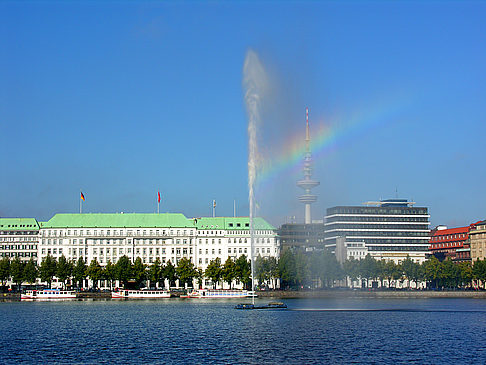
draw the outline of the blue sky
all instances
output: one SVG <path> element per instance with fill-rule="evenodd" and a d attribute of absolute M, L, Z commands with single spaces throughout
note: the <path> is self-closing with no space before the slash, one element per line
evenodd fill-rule
<path fill-rule="evenodd" d="M 416 201 L 419 206 L 429 206 L 432 224 L 462 225 L 486 218 L 484 186 L 486 72 L 486 2 L 208 2 L 87 2 L 6 2 L 0 4 L 0 123 L 2 171 L 0 181 L 0 216 L 48 219 L 56 213 L 79 211 L 79 190 L 85 194 L 84 212 L 155 212 L 157 190 L 162 194 L 161 212 L 181 212 L 189 216 L 211 215 L 211 201 L 217 199 L 217 215 L 232 215 L 234 199 L 239 215 L 248 215 L 247 160 L 247 121 L 242 88 L 242 67 L 248 48 L 257 52 L 270 77 L 274 93 L 263 101 L 265 108 L 260 143 L 268 163 L 285 151 L 287 140 L 304 135 L 304 107 L 310 106 L 311 128 L 343 131 L 337 139 L 315 152 L 315 178 L 322 182 L 314 191 L 320 198 L 313 206 L 313 219 L 324 217 L 326 208 L 337 205 L 358 205 L 366 201 L 398 196 Z M 302 221 L 304 208 L 295 197 L 301 193 L 294 182 L 302 176 L 299 166 L 290 165 L 256 188 L 261 214 L 277 226 L 293 216 Z"/>

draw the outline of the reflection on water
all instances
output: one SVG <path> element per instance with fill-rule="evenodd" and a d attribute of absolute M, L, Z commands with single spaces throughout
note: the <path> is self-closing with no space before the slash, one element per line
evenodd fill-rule
<path fill-rule="evenodd" d="M 486 338 L 486 301 L 478 299 L 331 299 L 287 299 L 288 311 L 240 311 L 232 309 L 237 302 L 233 300 L 99 301 L 0 303 L 2 349 L 0 354 L 4 363 L 32 362 L 89 363 L 127 362 L 148 363 L 320 363 L 469 363 L 484 363 L 486 359 L 482 344 Z M 269 300 L 258 300 L 256 304 L 264 304 Z"/>

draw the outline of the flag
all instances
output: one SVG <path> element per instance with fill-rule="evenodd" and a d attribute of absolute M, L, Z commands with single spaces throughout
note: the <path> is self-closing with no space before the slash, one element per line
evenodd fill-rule
<path fill-rule="evenodd" d="M 213 208 L 217 207 L 216 206 L 216 202 L 217 201 L 213 200 Z"/>
<path fill-rule="evenodd" d="M 80 194 L 80 198 L 84 201 L 85 201 L 85 197 L 83 193 L 81 191 Z"/>
<path fill-rule="evenodd" d="M 161 199 L 160 192 L 158 192 L 158 203 L 160 203 Z"/>

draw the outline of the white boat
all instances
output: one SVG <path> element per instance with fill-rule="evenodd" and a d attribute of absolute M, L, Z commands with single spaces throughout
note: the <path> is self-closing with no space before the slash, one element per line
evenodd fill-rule
<path fill-rule="evenodd" d="M 166 298 L 170 298 L 170 292 L 166 290 L 120 290 L 112 292 L 112 299 L 151 299 Z"/>
<path fill-rule="evenodd" d="M 46 300 L 67 299 L 76 299 L 76 291 L 71 291 L 56 289 L 45 289 L 43 290 L 29 290 L 21 294 L 21 300 Z"/>
<path fill-rule="evenodd" d="M 238 298 L 253 297 L 257 297 L 253 291 L 241 290 L 214 289 L 198 289 L 200 290 L 195 290 L 185 296 L 181 296 L 181 298 Z"/>

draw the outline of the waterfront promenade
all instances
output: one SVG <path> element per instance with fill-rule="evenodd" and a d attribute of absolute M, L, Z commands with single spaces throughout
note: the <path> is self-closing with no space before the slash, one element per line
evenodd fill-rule
<path fill-rule="evenodd" d="M 304 290 L 300 291 L 294 290 L 277 290 L 273 291 L 257 291 L 258 298 L 277 298 L 281 299 L 308 298 L 467 298 L 486 299 L 486 291 L 445 291 L 423 290 L 331 290 Z M 111 293 L 102 293 L 82 292 L 78 294 L 78 299 L 111 299 Z M 0 300 L 20 300 L 20 293 L 1 293 Z"/>

